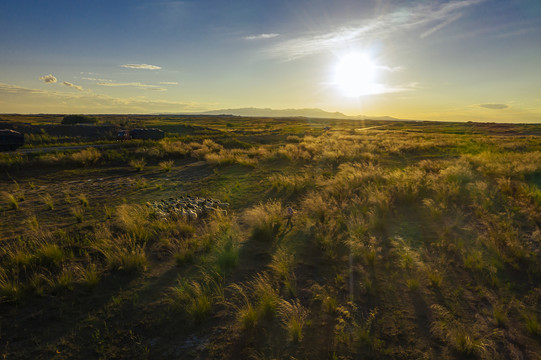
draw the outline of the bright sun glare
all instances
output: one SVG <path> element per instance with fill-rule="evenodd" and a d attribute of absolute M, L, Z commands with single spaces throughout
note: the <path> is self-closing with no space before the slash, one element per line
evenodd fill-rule
<path fill-rule="evenodd" d="M 355 97 L 377 93 L 378 85 L 374 83 L 377 71 L 377 67 L 369 57 L 363 54 L 355 53 L 341 57 L 335 69 L 335 73 L 334 82 L 343 94 L 349 97 Z"/>

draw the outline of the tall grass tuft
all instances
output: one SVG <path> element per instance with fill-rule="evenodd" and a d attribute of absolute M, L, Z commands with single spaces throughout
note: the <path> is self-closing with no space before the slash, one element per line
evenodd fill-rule
<path fill-rule="evenodd" d="M 100 279 L 100 275 L 95 264 L 93 263 L 89 265 L 88 266 L 81 269 L 81 279 L 83 284 L 89 289 L 93 289 L 99 283 Z"/>
<path fill-rule="evenodd" d="M 193 324 L 199 324 L 206 320 L 211 315 L 213 306 L 216 302 L 223 302 L 224 296 L 223 283 L 224 279 L 220 274 L 203 272 L 200 279 L 189 281 L 179 281 L 177 286 L 170 288 L 170 299 L 172 307 L 180 310 L 186 313 Z"/>
<path fill-rule="evenodd" d="M 5 199 L 8 203 L 9 207 L 9 209 L 16 210 L 20 209 L 19 208 L 19 203 L 15 196 L 14 195 L 4 191 L 2 194 Z"/>
<path fill-rule="evenodd" d="M 534 336 L 538 335 L 540 326 L 538 321 L 537 314 L 533 313 L 528 313 L 530 314 L 525 314 L 523 315 L 526 327 L 529 333 Z"/>
<path fill-rule="evenodd" d="M 146 270 L 148 263 L 144 245 L 138 244 L 137 240 L 131 236 L 125 234 L 116 238 L 110 239 L 103 239 L 93 247 L 102 254 L 109 269 L 129 273 L 140 273 Z"/>
<path fill-rule="evenodd" d="M 51 195 L 47 193 L 48 194 L 46 194 L 42 196 L 42 200 L 46 206 L 48 210 L 53 210 L 54 208 L 54 203 L 53 199 Z"/>
<path fill-rule="evenodd" d="M 140 158 L 142 159 L 133 159 L 129 161 L 129 165 L 133 167 L 135 170 L 140 172 L 143 171 L 146 164 L 146 162 L 144 158 Z"/>
<path fill-rule="evenodd" d="M 88 166 L 97 163 L 101 156 L 101 154 L 99 150 L 95 148 L 91 147 L 90 147 L 77 152 L 72 154 L 71 156 L 72 160 L 84 166 Z"/>
<path fill-rule="evenodd" d="M 81 193 L 82 194 L 79 194 L 77 198 L 79 199 L 79 204 L 84 207 L 87 208 L 89 207 L 89 203 L 88 199 L 85 194 Z"/>
<path fill-rule="evenodd" d="M 167 172 L 171 171 L 172 168 L 174 163 L 174 160 L 170 160 L 166 161 L 163 161 L 159 163 L 159 166 L 162 171 Z"/>
<path fill-rule="evenodd" d="M 285 300 L 281 300 L 279 306 L 278 311 L 283 327 L 287 330 L 290 341 L 296 343 L 302 341 L 304 335 L 303 331 L 309 312 L 306 308 L 301 305 L 299 299 L 289 302 Z"/>
<path fill-rule="evenodd" d="M 217 261 L 218 265 L 222 271 L 227 271 L 237 266 L 238 262 L 239 254 L 239 250 L 238 245 L 233 241 L 232 237 L 229 237 L 222 246 L 222 248 L 218 250 Z"/>
<path fill-rule="evenodd" d="M 116 207 L 115 215 L 116 225 L 123 231 L 140 241 L 146 241 L 151 237 L 153 230 L 150 218 L 150 209 L 146 206 L 127 204 L 122 204 Z"/>
<path fill-rule="evenodd" d="M 228 301 L 228 305 L 234 312 L 239 327 L 243 330 L 249 330 L 254 328 L 259 323 L 264 320 L 269 321 L 274 318 L 280 303 L 280 299 L 275 284 L 266 273 L 259 273 L 251 280 L 244 284 L 234 284 L 229 286 L 228 289 L 231 293 L 232 299 Z"/>
<path fill-rule="evenodd" d="M 463 323 L 452 315 L 447 309 L 435 303 L 431 308 L 435 315 L 435 319 L 430 326 L 430 332 L 436 337 L 445 342 L 456 352 L 461 356 L 468 357 L 487 356 L 494 348 L 494 343 L 493 339 L 502 333 L 498 330 L 490 330 L 483 324 L 479 322 L 470 325 Z"/>
<path fill-rule="evenodd" d="M 279 232 L 280 228 L 283 223 L 285 214 L 281 203 L 277 201 L 268 201 L 270 202 L 260 204 L 247 210 L 244 215 L 245 222 L 252 228 L 252 238 L 267 242 L 273 241 Z"/>

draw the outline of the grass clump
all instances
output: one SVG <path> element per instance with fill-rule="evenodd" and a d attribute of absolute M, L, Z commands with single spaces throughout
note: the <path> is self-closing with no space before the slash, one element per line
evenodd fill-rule
<path fill-rule="evenodd" d="M 529 333 L 534 336 L 538 335 L 540 327 L 537 316 L 535 313 L 529 313 L 523 315 L 526 327 Z"/>
<path fill-rule="evenodd" d="M 170 288 L 170 301 L 173 308 L 180 310 L 186 314 L 193 324 L 199 324 L 209 318 L 212 313 L 213 305 L 218 302 L 223 301 L 223 279 L 220 274 L 203 272 L 200 279 L 189 281 L 179 281 L 177 286 Z"/>
<path fill-rule="evenodd" d="M 8 204 L 9 209 L 14 210 L 18 210 L 19 208 L 19 203 L 17 199 L 14 195 L 4 191 L 2 194 Z"/>
<path fill-rule="evenodd" d="M 407 283 L 407 287 L 408 287 L 410 291 L 414 292 L 418 290 L 420 286 L 419 280 L 415 278 L 412 278 L 408 279 L 406 283 Z"/>
<path fill-rule="evenodd" d="M 79 202 L 79 203 L 82 207 L 87 208 L 89 207 L 89 202 L 87 196 L 84 194 L 79 194 L 77 198 L 78 198 Z"/>
<path fill-rule="evenodd" d="M 284 287 L 290 295 L 294 296 L 296 293 L 296 281 L 294 271 L 295 259 L 294 255 L 290 252 L 284 247 L 279 247 L 273 255 L 269 267 L 274 276 L 282 283 Z"/>
<path fill-rule="evenodd" d="M 140 172 L 143 171 L 146 164 L 146 162 L 143 157 L 142 159 L 133 159 L 129 161 L 129 165 L 133 167 L 135 170 Z"/>
<path fill-rule="evenodd" d="M 129 235 L 124 234 L 116 238 L 110 239 L 102 239 L 102 241 L 94 246 L 103 256 L 109 269 L 133 274 L 140 273 L 146 270 L 148 263 L 144 245 L 138 243 L 136 239 Z"/>
<path fill-rule="evenodd" d="M 94 289 L 92 288 L 96 287 L 100 280 L 100 275 L 95 264 L 94 265 L 93 263 L 88 266 L 82 269 L 81 272 L 81 280 L 84 285 L 89 289 Z"/>
<path fill-rule="evenodd" d="M 80 207 L 81 206 L 77 206 L 70 209 L 77 222 L 78 223 L 82 223 L 84 219 L 84 208 Z"/>
<path fill-rule="evenodd" d="M 233 284 L 228 288 L 233 298 L 227 304 L 233 311 L 238 325 L 241 330 L 251 330 L 263 321 L 271 321 L 276 315 L 280 303 L 280 299 L 276 285 L 268 275 L 267 273 L 259 273 L 251 280 L 243 284 Z"/>
<path fill-rule="evenodd" d="M 279 232 L 280 228 L 283 223 L 285 214 L 283 210 L 281 202 L 275 201 L 270 201 L 266 203 L 261 203 L 246 211 L 244 217 L 246 222 L 252 229 L 252 238 L 266 242 L 270 242 L 274 240 Z"/>
<path fill-rule="evenodd" d="M 115 216 L 115 224 L 124 232 L 141 241 L 147 241 L 153 233 L 153 224 L 157 224 L 151 222 L 151 216 L 150 209 L 145 206 L 130 204 L 122 204 L 116 207 Z"/>
<path fill-rule="evenodd" d="M 53 210 L 54 208 L 54 203 L 53 199 L 51 195 L 47 193 L 48 194 L 46 194 L 42 196 L 42 200 L 46 206 L 48 210 Z"/>
<path fill-rule="evenodd" d="M 303 331 L 309 312 L 306 308 L 301 305 L 299 299 L 290 302 L 285 300 L 281 300 L 279 306 L 278 311 L 282 324 L 283 328 L 288 332 L 288 337 L 291 342 L 297 343 L 302 341 L 304 335 Z"/>
<path fill-rule="evenodd" d="M 99 150 L 95 148 L 91 147 L 90 147 L 77 152 L 72 154 L 71 157 L 73 161 L 84 166 L 88 166 L 97 163 L 101 156 L 101 154 Z"/>
<path fill-rule="evenodd" d="M 219 251 L 217 257 L 217 261 L 218 265 L 222 271 L 227 271 L 236 267 L 238 263 L 239 253 L 238 245 L 234 243 L 233 238 L 229 237 L 223 246 Z"/>
<path fill-rule="evenodd" d="M 159 166 L 162 171 L 167 172 L 171 171 L 172 168 L 174 163 L 174 160 L 170 160 L 166 161 L 163 161 L 159 163 Z"/>
<path fill-rule="evenodd" d="M 493 338 L 497 337 L 501 333 L 496 330 L 491 331 L 483 323 L 479 321 L 473 324 L 465 324 L 454 316 L 442 306 L 435 304 L 430 307 L 435 312 L 436 320 L 431 323 L 430 332 L 436 337 L 448 344 L 459 356 L 470 357 L 487 356 L 494 348 L 494 343 Z"/>

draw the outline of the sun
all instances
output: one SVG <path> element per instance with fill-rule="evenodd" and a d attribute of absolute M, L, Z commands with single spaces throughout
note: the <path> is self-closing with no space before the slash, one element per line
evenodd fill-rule
<path fill-rule="evenodd" d="M 358 53 L 353 53 L 341 57 L 335 67 L 334 79 L 334 83 L 345 96 L 352 97 L 357 97 L 365 95 L 373 94 L 378 92 L 378 86 L 375 82 L 376 79 L 377 67 L 371 59 L 366 55 Z"/>

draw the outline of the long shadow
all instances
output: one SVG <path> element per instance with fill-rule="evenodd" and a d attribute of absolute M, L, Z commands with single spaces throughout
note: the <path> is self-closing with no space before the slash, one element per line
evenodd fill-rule
<path fill-rule="evenodd" d="M 92 289 L 82 285 L 75 285 L 73 289 L 58 290 L 42 297 L 30 294 L 18 303 L 5 303 L 0 306 L 2 329 L 1 339 L 6 345 L 4 351 L 8 351 L 9 358 L 38 358 L 51 351 L 51 346 L 60 340 L 77 333 L 89 319 L 99 316 L 105 306 L 110 303 L 123 287 L 130 286 L 136 279 L 134 274 L 113 274 L 104 278 Z"/>

